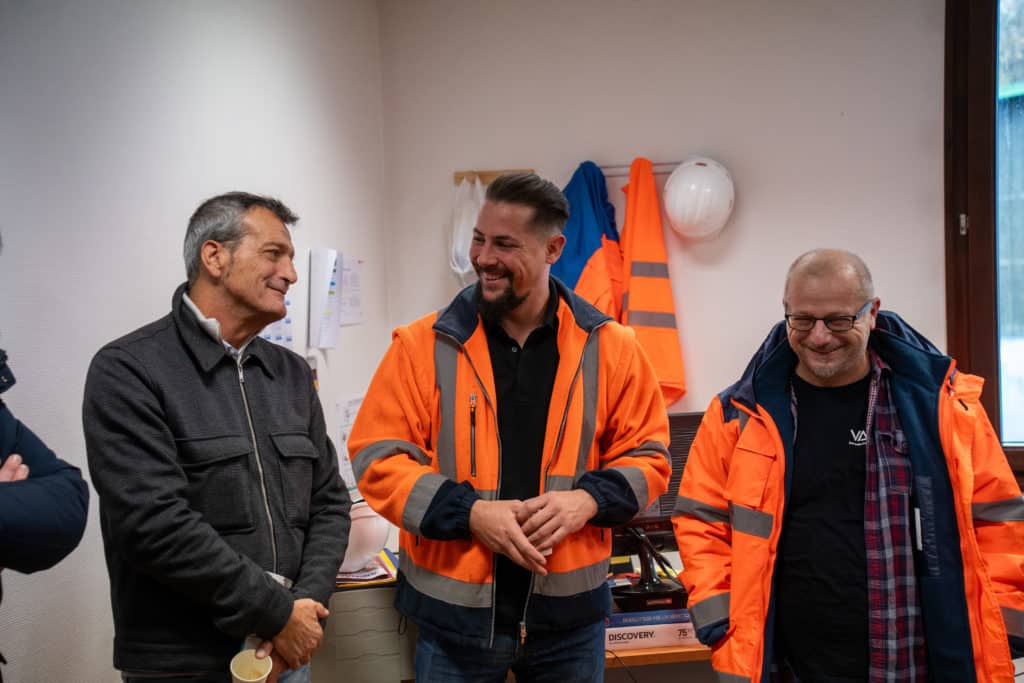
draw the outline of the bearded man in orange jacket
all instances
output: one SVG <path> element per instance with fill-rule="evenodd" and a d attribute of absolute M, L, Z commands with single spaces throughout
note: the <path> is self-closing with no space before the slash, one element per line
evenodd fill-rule
<path fill-rule="evenodd" d="M 419 626 L 415 672 L 417 682 L 503 680 L 510 669 L 520 681 L 601 681 L 604 668 L 604 621 L 612 603 L 606 582 L 612 527 L 626 522 L 666 490 L 669 474 L 667 418 L 656 376 L 633 334 L 550 277 L 550 268 L 562 251 L 568 206 L 558 187 L 532 174 L 508 174 L 489 185 L 469 252 L 480 282 L 463 290 L 446 308 L 398 329 L 367 393 L 350 436 L 349 447 L 360 490 L 373 508 L 400 528 L 401 552 L 396 607 Z"/>
<path fill-rule="evenodd" d="M 818 249 L 800 256 L 789 269 L 784 292 L 785 321 L 776 325 L 739 380 L 712 400 L 693 444 L 681 482 L 674 521 L 697 636 L 713 649 L 712 664 L 722 681 L 879 681 L 918 682 L 1013 681 L 1012 649 L 1024 634 L 1024 500 L 980 400 L 982 379 L 958 371 L 954 362 L 892 312 L 880 311 L 868 267 L 854 253 Z"/>

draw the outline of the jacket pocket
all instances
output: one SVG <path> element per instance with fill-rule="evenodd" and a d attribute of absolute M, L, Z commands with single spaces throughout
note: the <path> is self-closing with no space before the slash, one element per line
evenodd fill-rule
<path fill-rule="evenodd" d="M 281 467 L 281 481 L 284 506 L 289 524 L 305 527 L 308 522 L 313 481 L 313 472 L 318 453 L 314 445 L 305 433 L 272 433 L 271 437 L 280 457 Z"/>
<path fill-rule="evenodd" d="M 776 461 L 776 454 L 738 444 L 735 450 L 730 464 L 726 487 L 726 496 L 733 502 L 754 509 L 761 509 L 772 468 Z"/>
<path fill-rule="evenodd" d="M 252 446 L 249 440 L 241 436 L 220 436 L 180 440 L 177 444 L 182 468 L 187 478 L 186 495 L 192 508 L 201 513 L 205 521 L 220 532 L 242 532 L 254 529 L 253 505 L 252 498 L 248 493 L 250 486 L 249 463 Z"/>

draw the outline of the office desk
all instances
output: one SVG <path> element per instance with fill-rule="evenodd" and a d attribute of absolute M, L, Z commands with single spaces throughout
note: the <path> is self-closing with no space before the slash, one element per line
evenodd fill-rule
<path fill-rule="evenodd" d="M 614 668 L 686 662 L 705 661 L 710 659 L 711 650 L 703 645 L 693 645 L 691 646 L 670 646 L 651 648 L 644 648 L 610 651 L 606 651 L 606 668 Z"/>
<path fill-rule="evenodd" d="M 313 655 L 312 668 L 312 683 L 333 683 L 340 680 L 354 680 L 363 683 L 392 683 L 396 681 L 412 681 L 414 674 L 415 627 L 410 621 L 404 633 L 398 633 L 399 615 L 393 609 L 394 587 L 387 586 L 335 592 L 328 603 L 331 614 L 327 621 L 323 646 Z M 710 659 L 710 650 L 701 645 L 618 650 L 606 653 L 606 668 L 614 668 L 703 661 Z"/>

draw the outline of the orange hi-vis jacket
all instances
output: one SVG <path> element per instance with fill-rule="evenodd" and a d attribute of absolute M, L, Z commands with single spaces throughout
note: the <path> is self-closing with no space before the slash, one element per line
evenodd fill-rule
<path fill-rule="evenodd" d="M 471 646 L 486 647 L 494 636 L 494 554 L 469 532 L 469 510 L 476 501 L 497 499 L 501 480 L 501 449 L 494 382 L 487 339 L 474 302 L 475 285 L 464 289 L 447 308 L 397 329 L 365 397 L 348 442 L 358 487 L 371 507 L 400 528 L 400 557 L 396 607 L 420 626 L 432 628 Z M 525 617 L 526 626 L 554 630 L 576 627 L 604 618 L 610 610 L 610 593 L 606 583 L 612 535 L 604 528 L 624 523 L 667 490 L 670 469 L 667 418 L 655 375 L 631 331 L 617 324 L 553 279 L 559 294 L 557 341 L 559 361 L 551 397 L 540 476 L 540 492 L 582 488 L 595 497 L 599 512 L 587 525 L 558 544 L 547 558 L 548 576 L 535 575 Z"/>
<path fill-rule="evenodd" d="M 651 360 L 658 378 L 666 405 L 670 405 L 683 396 L 686 390 L 685 375 L 670 278 L 659 203 L 651 161 L 645 158 L 636 158 L 631 165 L 629 184 L 623 188 L 627 195 L 624 222 L 620 238 L 623 251 L 623 292 L 620 321 L 636 330 L 638 339 Z"/>
<path fill-rule="evenodd" d="M 1024 637 L 1024 501 L 996 435 L 980 402 L 982 379 L 956 371 L 954 360 L 944 355 L 896 315 L 882 311 L 868 343 L 889 367 L 893 398 L 913 470 L 913 497 L 920 511 L 920 551 L 914 565 L 926 637 L 928 680 L 939 682 L 1013 682 L 1010 642 L 1017 646 Z M 767 682 L 773 661 L 774 609 L 773 581 L 786 509 L 789 475 L 795 436 L 788 384 L 797 360 L 787 342 L 784 323 L 778 324 L 749 364 L 742 378 L 711 401 L 689 454 L 680 486 L 673 522 L 684 568 L 682 578 L 690 597 L 689 609 L 700 639 L 712 647 L 712 664 L 722 682 Z"/>

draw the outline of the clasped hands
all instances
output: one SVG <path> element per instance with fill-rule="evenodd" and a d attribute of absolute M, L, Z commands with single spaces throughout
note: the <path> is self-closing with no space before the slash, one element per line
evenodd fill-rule
<path fill-rule="evenodd" d="M 551 491 L 523 501 L 517 500 L 476 501 L 470 511 L 470 529 L 473 535 L 493 551 L 505 555 L 517 564 L 542 576 L 546 575 L 546 557 L 559 542 L 585 525 L 597 512 L 597 504 L 591 495 L 581 488 L 568 491 Z"/>
<path fill-rule="evenodd" d="M 256 657 L 261 659 L 267 656 L 273 657 L 273 668 L 266 683 L 276 683 L 278 675 L 286 670 L 295 669 L 309 663 L 313 653 L 322 642 L 323 630 L 319 621 L 328 617 L 330 612 L 320 603 L 308 597 L 294 601 L 292 612 L 286 625 L 272 640 L 264 641 L 257 647 Z"/>

